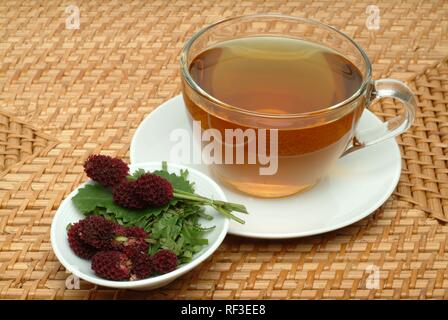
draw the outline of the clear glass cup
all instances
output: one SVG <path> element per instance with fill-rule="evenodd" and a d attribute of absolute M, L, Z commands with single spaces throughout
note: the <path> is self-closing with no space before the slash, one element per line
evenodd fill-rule
<path fill-rule="evenodd" d="M 260 163 L 254 164 L 213 163 L 209 166 L 214 175 L 222 182 L 240 191 L 251 195 L 263 197 L 282 197 L 309 189 L 325 176 L 338 158 L 360 149 L 394 137 L 406 131 L 411 125 L 415 117 L 416 103 L 414 95 L 404 83 L 391 79 L 372 80 L 372 67 L 367 55 L 355 41 L 345 34 L 330 26 L 308 19 L 279 15 L 258 14 L 227 19 L 208 26 L 197 32 L 186 43 L 181 54 L 182 94 L 191 120 L 200 121 L 202 130 L 213 129 L 223 132 L 225 128 L 245 130 L 251 128 L 257 131 L 261 129 L 278 129 L 278 169 L 274 175 L 260 175 Z M 284 37 L 309 41 L 329 48 L 337 52 L 354 64 L 362 74 L 362 83 L 354 94 L 345 100 L 322 110 L 304 113 L 290 114 L 273 114 L 250 111 L 223 102 L 207 92 L 194 81 L 189 70 L 190 64 L 198 54 L 218 43 L 234 39 L 254 36 L 263 36 Z M 376 101 L 383 98 L 393 98 L 401 101 L 405 109 L 402 114 L 372 129 L 358 130 L 357 125 L 363 111 Z M 321 138 L 315 143 L 308 143 L 318 131 Z"/>

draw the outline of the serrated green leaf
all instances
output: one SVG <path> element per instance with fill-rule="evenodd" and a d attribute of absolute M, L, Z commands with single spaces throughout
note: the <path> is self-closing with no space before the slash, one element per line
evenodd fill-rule
<path fill-rule="evenodd" d="M 174 189 L 183 191 L 185 192 L 194 193 L 194 183 L 191 182 L 187 180 L 188 174 L 188 170 L 181 170 L 181 174 L 179 175 L 174 174 L 176 173 L 169 173 L 168 171 L 164 170 L 159 170 L 152 172 L 155 174 L 164 178 L 169 181 L 172 185 Z"/>
<path fill-rule="evenodd" d="M 101 207 L 105 208 L 107 203 L 108 204 L 111 200 L 113 203 L 112 194 L 110 190 L 100 185 L 95 183 L 96 184 L 88 184 L 84 187 L 79 189 L 77 194 L 72 198 L 72 201 L 77 208 L 83 213 L 88 213 L 94 211 L 97 207 Z"/>

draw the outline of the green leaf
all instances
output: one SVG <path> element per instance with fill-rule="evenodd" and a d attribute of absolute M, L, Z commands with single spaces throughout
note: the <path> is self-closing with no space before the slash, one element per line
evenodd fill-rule
<path fill-rule="evenodd" d="M 204 245 L 208 244 L 208 240 L 206 238 L 202 238 L 204 231 L 203 229 L 195 225 L 191 224 L 184 224 L 181 234 L 186 244 L 193 245 L 193 246 L 198 245 Z"/>
<path fill-rule="evenodd" d="M 166 179 L 171 183 L 174 189 L 183 191 L 185 192 L 194 193 L 194 183 L 191 182 L 187 180 L 188 174 L 188 170 L 181 170 L 180 175 L 178 175 L 174 173 L 170 173 L 166 170 L 161 169 L 163 170 L 158 170 L 153 172 L 153 173 Z"/>
<path fill-rule="evenodd" d="M 164 214 L 156 223 L 155 222 L 151 231 L 151 237 L 155 238 L 175 239 L 180 233 L 181 227 L 178 223 L 178 216 L 170 214 Z"/>
<path fill-rule="evenodd" d="M 72 199 L 73 202 L 78 209 L 83 213 L 87 213 L 93 211 L 98 207 L 105 207 L 111 200 L 113 203 L 112 194 L 110 190 L 100 185 L 95 183 L 96 184 L 88 184 L 84 187 L 78 190 L 78 192 Z"/>
<path fill-rule="evenodd" d="M 139 168 L 130 175 L 127 176 L 127 180 L 131 181 L 136 180 L 147 172 L 144 169 L 140 168 Z"/>

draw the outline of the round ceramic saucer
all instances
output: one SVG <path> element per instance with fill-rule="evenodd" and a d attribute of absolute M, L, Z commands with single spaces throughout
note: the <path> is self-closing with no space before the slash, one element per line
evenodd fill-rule
<path fill-rule="evenodd" d="M 334 230 L 351 224 L 369 215 L 388 199 L 398 183 L 401 169 L 401 158 L 399 149 L 395 140 L 392 139 L 352 153 L 338 160 L 330 174 L 310 190 L 300 194 L 278 199 L 263 199 L 241 194 L 221 185 L 229 201 L 245 204 L 250 214 L 242 217 L 247 223 L 241 225 L 232 221 L 229 230 L 231 234 L 248 237 L 276 239 L 309 236 Z M 184 129 L 191 133 L 191 129 L 182 96 L 176 96 L 160 106 L 154 111 L 140 124 L 133 137 L 130 150 L 131 163 L 170 160 L 170 149 L 179 142 L 170 140 L 171 132 L 176 129 Z M 374 114 L 365 109 L 359 124 L 361 130 L 379 125 L 380 121 Z M 210 175 L 207 165 L 182 163 Z"/>

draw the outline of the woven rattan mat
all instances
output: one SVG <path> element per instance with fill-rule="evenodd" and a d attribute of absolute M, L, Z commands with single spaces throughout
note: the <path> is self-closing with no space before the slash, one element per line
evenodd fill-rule
<path fill-rule="evenodd" d="M 448 228 L 440 221 L 448 218 L 447 154 L 448 132 L 447 105 L 448 101 L 447 64 L 442 62 L 448 51 L 448 1 L 377 1 L 381 17 L 379 30 L 366 29 L 366 8 L 376 1 L 317 1 L 313 2 L 275 1 L 81 1 L 4 1 L 0 3 L 0 298 L 19 299 L 184 298 L 428 298 L 448 298 Z M 65 285 L 68 275 L 53 254 L 49 239 L 51 219 L 61 200 L 83 180 L 82 163 L 90 153 L 101 152 L 127 158 L 132 135 L 139 122 L 159 104 L 180 92 L 178 55 L 183 42 L 198 28 L 223 17 L 257 12 L 280 13 L 311 17 L 338 27 L 354 37 L 367 51 L 373 62 L 376 78 L 389 76 L 408 81 L 418 94 L 419 114 L 413 130 L 399 138 L 404 161 L 402 179 L 393 197 L 371 216 L 349 227 L 323 235 L 286 241 L 263 241 L 228 236 L 217 252 L 198 268 L 165 288 L 151 292 L 118 291 L 97 287 L 81 280 L 80 288 Z M 79 31 L 66 29 L 67 8 L 68 4 L 78 4 L 81 16 Z M 400 109 L 392 102 L 386 101 L 375 108 L 383 118 L 394 114 Z M 371 270 L 378 270 L 379 289 L 371 288 Z"/>

